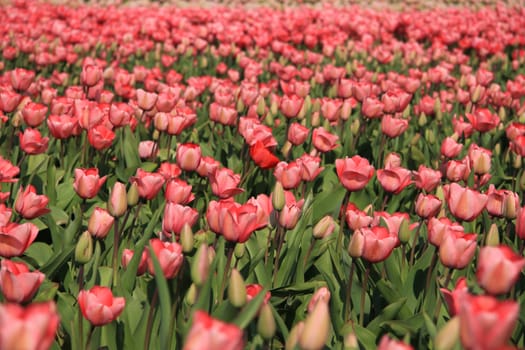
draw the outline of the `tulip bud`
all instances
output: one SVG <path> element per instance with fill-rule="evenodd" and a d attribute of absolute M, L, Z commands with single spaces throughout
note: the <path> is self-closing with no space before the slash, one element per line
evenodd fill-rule
<path fill-rule="evenodd" d="M 319 112 L 321 108 L 321 103 L 319 99 L 317 99 L 313 102 L 312 107 L 312 112 Z"/>
<path fill-rule="evenodd" d="M 288 158 L 289 155 L 292 148 L 293 144 L 287 140 L 283 146 L 281 151 L 284 157 L 287 158 Z"/>
<path fill-rule="evenodd" d="M 274 188 L 272 195 L 272 202 L 273 208 L 277 211 L 281 211 L 283 208 L 285 204 L 285 195 L 283 186 L 282 186 L 281 182 L 277 181 Z"/>
<path fill-rule="evenodd" d="M 234 250 L 234 254 L 237 259 L 239 259 L 243 257 L 245 252 L 245 244 L 243 243 L 237 243 L 235 246 Z"/>
<path fill-rule="evenodd" d="M 337 94 L 337 84 L 332 84 L 328 90 L 327 95 L 330 98 L 334 98 Z"/>
<path fill-rule="evenodd" d="M 427 129 L 429 128 L 425 129 L 425 138 L 431 146 L 432 145 L 434 144 L 436 140 L 435 135 L 432 129 Z"/>
<path fill-rule="evenodd" d="M 364 238 L 362 234 L 358 231 L 356 231 L 352 236 L 348 247 L 348 251 L 349 255 L 353 258 L 358 258 L 362 256 L 364 247 Z"/>
<path fill-rule="evenodd" d="M 313 230 L 313 234 L 314 238 L 318 239 L 322 239 L 328 237 L 334 231 L 335 227 L 335 222 L 332 216 L 328 215 L 326 215 L 314 226 Z"/>
<path fill-rule="evenodd" d="M 352 106 L 350 102 L 346 102 L 349 100 L 345 100 L 345 101 L 342 106 L 340 118 L 345 121 L 349 119 L 352 113 Z"/>
<path fill-rule="evenodd" d="M 205 56 L 201 56 L 201 58 L 199 64 L 200 68 L 206 68 L 208 65 L 208 61 L 206 57 Z"/>
<path fill-rule="evenodd" d="M 210 265 L 212 264 L 216 256 L 216 252 L 212 245 L 209 247 L 208 248 L 208 260 Z"/>
<path fill-rule="evenodd" d="M 278 222 L 278 213 L 276 210 L 272 210 L 269 217 L 268 227 L 271 229 L 273 229 L 277 226 Z"/>
<path fill-rule="evenodd" d="M 262 98 L 259 98 L 257 105 L 256 113 L 260 116 L 264 115 L 266 110 L 266 106 L 265 99 L 261 97 Z"/>
<path fill-rule="evenodd" d="M 304 328 L 305 322 L 301 321 L 292 328 L 290 332 L 286 341 L 285 350 L 292 350 L 296 349 L 299 339 L 303 332 Z"/>
<path fill-rule="evenodd" d="M 194 236 L 191 228 L 189 224 L 185 223 L 182 228 L 181 230 L 180 237 L 180 242 L 182 246 L 183 250 L 184 253 L 188 253 L 192 251 L 194 246 Z"/>
<path fill-rule="evenodd" d="M 358 135 L 359 134 L 360 126 L 360 120 L 356 118 L 356 119 L 353 120 L 350 126 L 350 130 L 352 134 L 354 137 Z"/>
<path fill-rule="evenodd" d="M 307 110 L 306 111 L 306 107 L 303 101 L 303 104 L 298 114 L 297 115 L 297 119 L 299 120 L 303 120 L 305 118 Z"/>
<path fill-rule="evenodd" d="M 434 110 L 436 117 L 437 120 L 440 121 L 442 120 L 441 100 L 438 98 L 436 98 L 435 101 L 434 106 Z"/>
<path fill-rule="evenodd" d="M 304 108 L 305 108 L 307 113 L 310 112 L 310 111 L 312 107 L 312 101 L 310 95 L 307 95 L 304 99 L 303 104 Z"/>
<path fill-rule="evenodd" d="M 479 100 L 481 96 L 482 89 L 481 85 L 477 85 L 475 88 L 473 93 L 471 97 L 471 100 L 473 103 L 477 103 Z"/>
<path fill-rule="evenodd" d="M 133 182 L 130 187 L 127 193 L 127 202 L 128 206 L 132 207 L 136 205 L 137 204 L 139 200 L 139 195 L 137 183 Z"/>
<path fill-rule="evenodd" d="M 421 128 L 422 127 L 425 125 L 426 125 L 427 121 L 427 117 L 426 117 L 425 113 L 422 112 L 419 117 L 418 120 L 418 124 Z"/>
<path fill-rule="evenodd" d="M 455 348 L 459 340 L 460 336 L 460 321 L 459 316 L 455 316 L 446 323 L 440 330 L 436 336 L 434 340 L 435 348 L 437 350 L 451 350 Z"/>
<path fill-rule="evenodd" d="M 244 103 L 243 103 L 242 99 L 238 99 L 236 105 L 236 109 L 238 113 L 242 113 L 244 111 L 245 107 Z"/>
<path fill-rule="evenodd" d="M 419 141 L 421 137 L 421 134 L 417 133 L 415 133 L 410 142 L 411 145 L 413 146 L 417 145 L 417 144 Z"/>
<path fill-rule="evenodd" d="M 405 219 L 403 219 L 399 228 L 399 230 L 398 237 L 401 243 L 405 244 L 409 242 L 411 235 L 411 231 L 409 227 L 409 221 Z"/>
<path fill-rule="evenodd" d="M 116 181 L 111 191 L 107 206 L 110 214 L 115 217 L 119 217 L 125 214 L 127 210 L 127 196 L 126 189 L 124 184 Z"/>
<path fill-rule="evenodd" d="M 78 263 L 83 264 L 89 262 L 93 254 L 93 239 L 91 235 L 88 231 L 84 231 L 79 238 L 75 248 L 75 259 Z"/>
<path fill-rule="evenodd" d="M 197 250 L 191 265 L 191 278 L 194 284 L 199 287 L 203 284 L 207 277 L 209 269 L 210 263 L 208 256 L 208 246 L 205 244 L 201 244 Z"/>
<path fill-rule="evenodd" d="M 231 272 L 229 285 L 228 290 L 228 299 L 232 305 L 239 308 L 245 305 L 247 298 L 246 289 L 244 281 L 241 275 L 238 270 L 234 268 Z"/>
<path fill-rule="evenodd" d="M 507 116 L 505 108 L 502 106 L 501 105 L 498 111 L 498 115 L 501 121 L 501 122 L 505 122 Z"/>
<path fill-rule="evenodd" d="M 494 147 L 494 148 L 493 152 L 495 156 L 500 156 L 501 154 L 501 143 L 497 143 Z"/>
<path fill-rule="evenodd" d="M 271 113 L 267 113 L 264 119 L 264 123 L 269 126 L 273 126 L 274 122 L 274 115 Z"/>
<path fill-rule="evenodd" d="M 311 124 L 313 128 L 318 127 L 320 125 L 321 121 L 319 112 L 317 111 L 318 112 L 313 112 L 311 116 Z"/>
<path fill-rule="evenodd" d="M 302 334 L 299 338 L 299 344 L 302 350 L 319 350 L 325 347 L 328 338 L 331 326 L 330 319 L 330 315 L 328 303 L 324 302 L 318 302 L 311 314 L 307 316 Z"/>
<path fill-rule="evenodd" d="M 402 113 L 403 120 L 404 119 L 410 119 L 411 113 L 411 106 L 410 104 L 406 106 Z"/>
<path fill-rule="evenodd" d="M 278 105 L 276 101 L 272 101 L 271 105 L 270 106 L 270 112 L 273 116 L 277 115 L 278 109 Z"/>
<path fill-rule="evenodd" d="M 506 195 L 503 204 L 503 216 L 508 219 L 512 219 L 516 218 L 517 214 L 516 201 L 514 196 L 512 195 Z"/>
<path fill-rule="evenodd" d="M 350 331 L 344 338 L 344 349 L 347 350 L 359 350 L 359 346 L 357 337 L 354 332 Z"/>
<path fill-rule="evenodd" d="M 197 286 L 193 283 L 192 283 L 187 291 L 185 299 L 187 304 L 190 306 L 194 305 L 197 298 Z"/>
<path fill-rule="evenodd" d="M 513 167 L 516 169 L 521 169 L 522 165 L 522 157 L 519 155 L 514 155 L 513 160 Z"/>
<path fill-rule="evenodd" d="M 410 146 L 410 154 L 411 158 L 419 163 L 424 163 L 426 159 L 426 158 L 422 151 L 416 146 L 412 146 L 411 148 Z"/>
<path fill-rule="evenodd" d="M 522 191 L 525 191 L 525 172 L 522 172 L 522 173 L 519 180 L 519 186 Z"/>
<path fill-rule="evenodd" d="M 499 231 L 497 226 L 494 222 L 490 227 L 486 237 L 486 246 L 497 246 L 500 244 Z"/>
<path fill-rule="evenodd" d="M 276 324 L 270 305 L 264 303 L 261 308 L 258 321 L 257 326 L 258 333 L 262 336 L 263 339 L 267 340 L 271 339 L 274 335 L 276 331 Z"/>

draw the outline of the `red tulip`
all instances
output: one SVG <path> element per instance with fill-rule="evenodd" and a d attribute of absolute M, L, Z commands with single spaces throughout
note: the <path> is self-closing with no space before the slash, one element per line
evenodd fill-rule
<path fill-rule="evenodd" d="M 223 235 L 227 241 L 242 243 L 246 242 L 259 225 L 259 222 L 257 206 L 249 203 L 242 205 L 231 200 L 222 200 L 220 201 L 211 201 L 208 206 L 206 216 L 210 229 L 215 233 Z"/>
<path fill-rule="evenodd" d="M 36 194 L 36 190 L 33 185 L 28 185 L 24 190 L 22 186 L 19 189 L 16 201 L 14 206 L 17 213 L 24 218 L 29 220 L 46 214 L 50 212 L 50 209 L 46 208 L 49 201 L 48 197 L 44 195 L 40 195 Z"/>
<path fill-rule="evenodd" d="M 40 126 L 45 119 L 48 109 L 48 107 L 44 105 L 39 103 L 29 102 L 23 107 L 22 112 L 22 116 L 26 124 L 30 127 L 36 128 L 36 127 Z"/>
<path fill-rule="evenodd" d="M 98 150 L 102 150 L 107 148 L 111 146 L 115 138 L 115 134 L 112 130 L 108 128 L 103 124 L 99 124 L 95 126 L 88 129 L 88 139 L 91 146 Z"/>
<path fill-rule="evenodd" d="M 96 168 L 82 169 L 84 168 L 78 168 L 74 170 L 75 174 L 75 180 L 73 186 L 77 194 L 82 198 L 87 199 L 95 197 L 108 176 L 100 178 L 98 169 Z"/>
<path fill-rule="evenodd" d="M 402 190 L 412 183 L 411 176 L 412 176 L 412 172 L 402 167 L 396 167 L 394 168 L 389 168 L 381 169 L 377 170 L 377 178 L 384 190 L 391 193 L 395 194 L 399 194 Z"/>
<path fill-rule="evenodd" d="M 34 155 L 43 153 L 47 150 L 49 138 L 47 137 L 42 137 L 41 133 L 36 129 L 26 128 L 24 132 L 20 132 L 19 135 L 20 146 L 23 151 L 28 154 Z"/>
<path fill-rule="evenodd" d="M 47 122 L 48 129 L 52 136 L 58 139 L 66 139 L 72 136 L 79 135 L 81 131 L 80 126 L 78 122 L 78 118 L 67 115 L 53 115 L 53 114 L 48 117 Z"/>
<path fill-rule="evenodd" d="M 361 257 L 370 262 L 374 263 L 386 260 L 390 255 L 398 242 L 397 235 L 391 233 L 387 228 L 380 226 L 373 226 L 375 227 L 368 228 L 364 227 L 355 231 L 353 235 L 360 235 L 364 241 L 361 253 Z"/>
<path fill-rule="evenodd" d="M 194 144 L 190 143 L 181 144 L 177 147 L 177 151 L 176 156 L 178 166 L 183 170 L 187 171 L 191 171 L 196 170 L 199 165 L 201 158 L 201 149 L 199 145 Z"/>
<path fill-rule="evenodd" d="M 497 114 L 494 114 L 489 110 L 485 108 L 479 108 L 474 111 L 474 113 L 467 113 L 466 116 L 472 125 L 474 129 L 480 132 L 486 132 L 491 130 L 497 127 L 500 122 L 500 119 Z"/>
<path fill-rule="evenodd" d="M 339 137 L 329 132 L 322 127 L 318 127 L 313 130 L 312 141 L 313 146 L 319 151 L 324 153 L 332 150 L 338 147 L 337 141 L 339 140 Z"/>
<path fill-rule="evenodd" d="M 519 135 L 521 136 L 517 136 L 514 140 L 510 142 L 510 149 L 515 153 L 520 156 L 525 157 L 525 135 Z"/>
<path fill-rule="evenodd" d="M 176 203 L 172 202 L 167 202 L 164 211 L 164 216 L 162 222 L 163 233 L 168 237 L 171 237 L 172 232 L 178 236 L 181 232 L 185 224 L 187 224 L 191 227 L 195 224 L 199 216 L 198 212 L 193 208 Z"/>
<path fill-rule="evenodd" d="M 479 253 L 478 262 L 478 267 L 476 273 L 476 277 L 479 284 L 484 290 L 491 294 L 503 294 L 509 292 L 519 278 L 525 264 L 525 258 L 517 254 L 508 246 L 501 245 L 497 247 L 489 246 L 482 247 Z"/>
<path fill-rule="evenodd" d="M 462 300 L 459 311 L 461 344 L 467 349 L 481 349 L 494 350 L 502 348 L 508 341 L 515 327 L 519 314 L 519 304 L 514 301 L 500 301 L 493 297 L 489 296 L 480 296 L 466 295 Z"/>
<path fill-rule="evenodd" d="M 337 159 L 335 162 L 336 170 L 339 180 L 346 189 L 350 191 L 357 191 L 364 188 L 372 177 L 374 173 L 374 168 L 370 164 L 367 159 L 356 155 L 351 158 Z"/>
<path fill-rule="evenodd" d="M 301 173 L 301 177 L 303 181 L 312 181 L 320 174 L 324 167 L 320 167 L 321 160 L 319 157 L 315 157 L 305 153 L 295 161 L 300 165 L 302 170 Z"/>
<path fill-rule="evenodd" d="M 139 263 L 137 270 L 136 275 L 139 276 L 143 275 L 146 271 L 148 266 L 148 255 L 147 250 L 143 250 Z M 124 249 L 122 255 L 121 262 L 122 266 L 126 269 L 133 257 L 134 253 L 134 251 L 129 249 Z"/>
<path fill-rule="evenodd" d="M 96 207 L 90 217 L 88 223 L 88 230 L 91 235 L 99 239 L 102 239 L 106 237 L 112 227 L 114 222 L 114 218 L 107 210 L 102 208 Z"/>
<path fill-rule="evenodd" d="M 296 225 L 301 215 L 304 202 L 304 198 L 296 202 L 295 196 L 290 191 L 285 191 L 285 204 L 283 208 L 279 214 L 279 221 L 280 225 L 287 229 L 293 229 Z"/>
<path fill-rule="evenodd" d="M 0 227 L 0 256 L 6 258 L 14 257 L 22 255 L 35 239 L 39 232 L 38 227 L 31 223 L 27 222 L 22 224 L 11 223 L 3 227 Z"/>
<path fill-rule="evenodd" d="M 463 298 L 469 294 L 466 279 L 465 277 L 460 277 L 457 281 L 454 290 L 450 291 L 442 287 L 440 290 L 445 300 L 448 310 L 450 316 L 453 317 L 459 314 L 463 299 Z"/>
<path fill-rule="evenodd" d="M 155 255 L 159 263 L 163 273 L 166 279 L 171 279 L 176 277 L 182 266 L 183 262 L 182 246 L 175 242 L 163 242 L 159 239 L 155 238 L 150 240 L 150 247 L 151 245 L 150 253 Z M 148 260 L 148 269 L 151 275 L 155 275 L 155 270 L 151 256 Z"/>
<path fill-rule="evenodd" d="M 16 262 L 5 259 L 1 261 L 0 276 L 0 290 L 5 299 L 9 302 L 25 303 L 31 300 L 36 293 L 41 284 L 45 278 L 44 274 L 38 271 L 30 272 L 26 264 L 22 262 Z"/>
<path fill-rule="evenodd" d="M 211 185 L 212 193 L 222 199 L 228 198 L 240 193 L 241 193 L 245 190 L 237 187 L 241 179 L 240 174 L 234 174 L 232 170 L 228 168 L 222 168 L 217 170 L 210 174 L 209 178 Z"/>
<path fill-rule="evenodd" d="M 247 303 L 249 302 L 259 294 L 264 288 L 264 287 L 258 284 L 248 284 L 247 283 L 246 288 Z M 267 291 L 264 298 L 263 303 L 263 304 L 267 304 L 269 301 L 271 297 L 271 292 Z"/>
<path fill-rule="evenodd" d="M 391 138 L 394 138 L 399 136 L 407 130 L 408 126 L 408 120 L 401 118 L 396 118 L 389 114 L 386 114 L 381 119 L 381 129 L 382 133 Z"/>
<path fill-rule="evenodd" d="M 256 165 L 262 169 L 270 169 L 275 167 L 279 163 L 279 159 L 266 147 L 264 145 L 261 141 L 256 141 L 255 144 L 250 147 L 250 156 Z"/>
<path fill-rule="evenodd" d="M 465 268 L 470 263 L 473 258 L 477 248 L 476 235 L 474 234 L 467 234 L 461 231 L 455 230 L 446 230 L 444 234 L 440 245 L 439 246 L 439 256 L 441 263 L 445 266 L 450 268 L 461 269 Z"/>
<path fill-rule="evenodd" d="M 439 170 L 435 170 L 424 166 L 425 165 L 419 165 L 418 171 L 414 171 L 414 178 L 415 186 L 420 189 L 428 193 L 433 191 L 441 182 L 441 173 Z"/>
<path fill-rule="evenodd" d="M 33 81 L 35 77 L 35 72 L 31 70 L 27 70 L 23 68 L 16 68 L 10 72 L 10 80 L 13 87 L 16 91 L 25 91 L 29 88 Z"/>
<path fill-rule="evenodd" d="M 301 182 L 302 178 L 302 169 L 301 165 L 297 162 L 293 161 L 289 163 L 282 161 L 277 164 L 274 171 L 274 175 L 277 181 L 281 182 L 284 189 L 293 189 L 298 187 Z"/>
<path fill-rule="evenodd" d="M 158 193 L 163 186 L 165 181 L 163 176 L 158 173 L 153 173 L 145 171 L 140 168 L 137 171 L 135 176 L 130 179 L 131 182 L 136 184 L 138 188 L 139 196 L 147 200 L 153 199 Z"/>
<path fill-rule="evenodd" d="M 0 304 L 0 349 L 46 350 L 50 348 L 55 338 L 55 335 L 59 325 L 59 316 L 57 312 L 55 303 L 50 302 L 38 303 L 31 304 L 25 308 L 17 304 Z"/>
<path fill-rule="evenodd" d="M 102 326 L 110 323 L 117 319 L 117 318 L 122 312 L 125 306 L 125 299 L 122 297 L 115 297 L 109 288 L 101 286 L 95 286 L 88 290 L 81 290 L 78 296 L 78 303 L 83 316 L 94 326 Z"/>
<path fill-rule="evenodd" d="M 294 145 L 298 146 L 305 142 L 308 137 L 310 129 L 296 122 L 295 122 L 291 124 L 288 130 L 287 137 L 288 141 Z"/>
<path fill-rule="evenodd" d="M 477 218 L 485 207 L 487 202 L 487 195 L 482 194 L 475 190 L 461 186 L 456 183 L 452 183 L 452 184 L 444 186 L 445 199 L 450 211 L 458 220 L 471 221 Z"/>
<path fill-rule="evenodd" d="M 183 350 L 201 350 L 205 349 L 212 350 L 242 350 L 244 347 L 243 332 L 237 325 L 230 324 L 214 319 L 204 312 L 202 311 L 195 311 L 191 328 L 186 338 Z"/>

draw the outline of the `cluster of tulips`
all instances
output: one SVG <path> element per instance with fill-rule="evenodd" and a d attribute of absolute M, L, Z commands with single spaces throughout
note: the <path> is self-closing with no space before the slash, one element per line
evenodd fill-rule
<path fill-rule="evenodd" d="M 373 10 L 359 7 L 213 8 L 65 6 L 19 0 L 0 8 L 0 259 L 0 349 L 137 349 L 374 349 L 515 349 L 525 346 L 525 320 L 519 310 L 525 306 L 525 222 L 523 157 L 525 153 L 525 9 L 501 5 L 474 10 L 460 7 L 417 11 Z"/>

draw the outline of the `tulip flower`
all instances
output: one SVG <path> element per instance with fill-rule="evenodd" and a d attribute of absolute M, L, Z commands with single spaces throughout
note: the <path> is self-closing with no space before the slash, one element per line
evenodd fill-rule
<path fill-rule="evenodd" d="M 164 211 L 164 216 L 162 222 L 163 233 L 168 237 L 171 237 L 172 232 L 178 236 L 181 232 L 185 224 L 187 224 L 191 227 L 195 224 L 199 217 L 197 210 L 187 206 L 172 202 L 167 202 Z"/>
<path fill-rule="evenodd" d="M 270 169 L 275 167 L 279 163 L 279 159 L 266 147 L 264 145 L 261 141 L 256 141 L 256 143 L 250 147 L 250 156 L 256 165 L 262 169 Z"/>
<path fill-rule="evenodd" d="M 28 185 L 26 188 L 20 187 L 15 204 L 15 209 L 18 214 L 24 218 L 30 220 L 46 214 L 50 212 L 50 209 L 46 207 L 49 201 L 48 197 L 44 195 L 40 195 L 36 194 L 36 190 L 33 185 Z"/>
<path fill-rule="evenodd" d="M 73 186 L 77 194 L 82 198 L 87 199 L 95 197 L 100 189 L 102 185 L 106 180 L 107 176 L 100 178 L 98 169 L 96 168 L 82 169 L 84 168 L 78 168 L 74 170 L 75 174 L 75 180 Z"/>
<path fill-rule="evenodd" d="M 503 294 L 509 292 L 518 279 L 525 264 L 525 259 L 516 253 L 508 246 L 501 245 L 496 247 L 488 246 L 482 247 L 479 253 L 476 277 L 479 285 L 486 291 L 491 294 Z"/>
<path fill-rule="evenodd" d="M 386 191 L 394 194 L 398 194 L 405 188 L 412 183 L 412 172 L 402 167 L 397 167 L 393 168 L 377 169 L 377 178 L 381 185 Z"/>
<path fill-rule="evenodd" d="M 390 233 L 390 232 L 387 228 L 380 226 L 376 226 L 369 228 L 362 228 L 355 231 L 353 235 L 360 235 L 363 239 L 361 257 L 372 263 L 383 261 L 389 257 L 398 242 L 397 236 Z"/>
<path fill-rule="evenodd" d="M 44 274 L 38 271 L 30 272 L 26 264 L 22 262 L 16 262 L 5 259 L 1 261 L 0 276 L 0 290 L 5 299 L 9 302 L 21 303 L 25 303 L 31 300 L 36 293 L 41 284 L 45 278 Z"/>
<path fill-rule="evenodd" d="M 289 142 L 296 146 L 300 145 L 305 142 L 308 137 L 310 130 L 310 129 L 296 122 L 295 122 L 291 124 L 288 130 L 287 138 Z"/>
<path fill-rule="evenodd" d="M 339 180 L 346 189 L 350 191 L 358 191 L 365 187 L 374 174 L 374 168 L 370 164 L 367 159 L 356 155 L 351 158 L 337 159 L 335 162 L 336 170 Z"/>
<path fill-rule="evenodd" d="M 125 299 L 122 297 L 116 297 L 115 298 L 110 288 L 99 286 L 95 286 L 88 290 L 81 290 L 78 296 L 78 303 L 83 316 L 94 326 L 102 326 L 110 323 L 117 319 L 122 312 L 125 306 Z"/>
<path fill-rule="evenodd" d="M 487 195 L 481 193 L 475 190 L 469 188 L 463 187 L 456 183 L 452 183 L 452 184 L 444 186 L 445 197 L 449 210 L 457 219 L 467 221 L 472 221 L 476 219 L 484 208 L 487 202 Z"/>
<path fill-rule="evenodd" d="M 201 147 L 195 144 L 187 143 L 185 144 L 181 144 L 177 147 L 177 151 L 176 155 L 177 163 L 181 169 L 187 171 L 191 171 L 196 170 L 199 165 L 201 158 Z"/>
<path fill-rule="evenodd" d="M 0 227 L 0 256 L 6 258 L 16 257 L 22 255 L 36 238 L 39 231 L 37 226 L 28 222 L 22 224 L 10 223 L 6 226 Z"/>
<path fill-rule="evenodd" d="M 475 130 L 482 132 L 486 132 L 491 130 L 495 128 L 500 123 L 500 119 L 497 114 L 494 114 L 489 110 L 485 108 L 479 108 L 474 111 L 474 113 L 466 113 L 466 117 L 470 122 Z"/>
<path fill-rule="evenodd" d="M 445 232 L 439 248 L 439 258 L 443 265 L 450 268 L 463 269 L 469 264 L 474 256 L 477 247 L 476 236 L 475 234 L 466 234 L 462 231 L 450 230 Z"/>
<path fill-rule="evenodd" d="M 22 110 L 22 116 L 24 121 L 29 127 L 36 128 L 42 124 L 45 119 L 48 109 L 48 107 L 42 104 L 33 102 L 28 102 Z"/>
<path fill-rule="evenodd" d="M 387 335 L 385 334 L 381 339 L 380 343 L 378 345 L 377 350 L 413 350 L 414 348 L 408 344 L 407 344 L 402 341 L 392 339 Z"/>
<path fill-rule="evenodd" d="M 151 245 L 150 253 L 155 255 L 166 279 L 171 279 L 176 277 L 182 266 L 183 260 L 182 246 L 175 242 L 163 242 L 159 239 L 155 238 L 150 240 L 150 247 Z M 150 255 L 148 259 L 148 270 L 150 274 L 155 275 L 154 265 Z"/>
<path fill-rule="evenodd" d="M 459 311 L 460 325 L 460 336 L 462 345 L 467 349 L 500 349 L 507 343 L 512 333 L 518 319 L 520 305 L 514 301 L 500 301 L 493 297 L 484 295 L 478 296 L 467 295 L 462 300 Z"/>
<path fill-rule="evenodd" d="M 44 303 L 35 303 L 25 307 L 15 304 L 0 304 L 0 349 L 6 349 L 43 350 L 49 349 L 54 341 L 56 332 L 60 322 L 55 303 L 53 302 L 48 302 Z"/>
<path fill-rule="evenodd" d="M 91 235 L 99 239 L 102 239 L 106 237 L 114 223 L 115 219 L 107 210 L 99 207 L 96 207 L 90 217 L 88 223 L 88 230 Z"/>
<path fill-rule="evenodd" d="M 444 288 L 440 289 L 446 303 L 449 314 L 452 317 L 458 315 L 461 307 L 463 298 L 468 295 L 468 288 L 466 280 L 464 277 L 460 277 L 457 281 L 454 290 L 451 291 Z"/>
<path fill-rule="evenodd" d="M 432 191 L 440 184 L 441 180 L 441 173 L 439 170 L 435 170 L 424 166 L 425 165 L 420 165 L 417 171 L 413 171 L 414 178 L 414 182 L 416 187 L 427 192 L 428 193 Z"/>
<path fill-rule="evenodd" d="M 218 350 L 240 350 L 244 349 L 243 331 L 235 325 L 222 322 L 209 316 L 208 314 L 202 311 L 195 311 L 191 328 L 186 338 L 183 350 L 199 350 L 203 349 Z"/>
<path fill-rule="evenodd" d="M 312 143 L 315 148 L 319 151 L 325 153 L 330 151 L 338 147 L 337 141 L 340 140 L 338 136 L 333 134 L 326 130 L 322 127 L 318 127 L 313 130 L 312 139 Z"/>
<path fill-rule="evenodd" d="M 19 133 L 19 137 L 20 145 L 21 149 L 26 153 L 32 155 L 40 154 L 46 152 L 48 147 L 49 137 L 42 137 L 41 133 L 36 129 L 28 128 L 23 131 Z"/>
<path fill-rule="evenodd" d="M 281 183 L 286 190 L 297 188 L 301 182 L 302 178 L 302 167 L 298 162 L 294 161 L 288 163 L 283 161 L 277 164 L 274 171 L 274 175 L 277 181 Z"/>
<path fill-rule="evenodd" d="M 158 193 L 164 184 L 164 178 L 161 174 L 157 173 L 153 173 L 145 171 L 139 168 L 137 171 L 135 176 L 130 179 L 131 182 L 137 184 L 139 196 L 147 200 L 153 199 Z"/>
<path fill-rule="evenodd" d="M 146 271 L 148 266 L 148 254 L 146 249 L 142 252 L 141 256 L 137 270 L 136 275 L 139 276 L 143 275 Z M 122 255 L 121 260 L 122 266 L 126 269 L 134 255 L 134 251 L 129 249 L 124 249 Z"/>

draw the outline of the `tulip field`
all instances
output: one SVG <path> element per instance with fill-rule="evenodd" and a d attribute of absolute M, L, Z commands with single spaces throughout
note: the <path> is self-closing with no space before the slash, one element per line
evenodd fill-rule
<path fill-rule="evenodd" d="M 185 6 L 170 4 L 53 4 L 48 2 L 14 0 L 0 6 L 0 346 L 0 350 L 95 349 L 177 349 L 190 350 L 295 349 L 391 349 L 482 350 L 525 348 L 525 8 L 502 3 L 474 7 L 460 4 L 422 9 L 406 4 L 382 7 L 317 3 Z"/>

